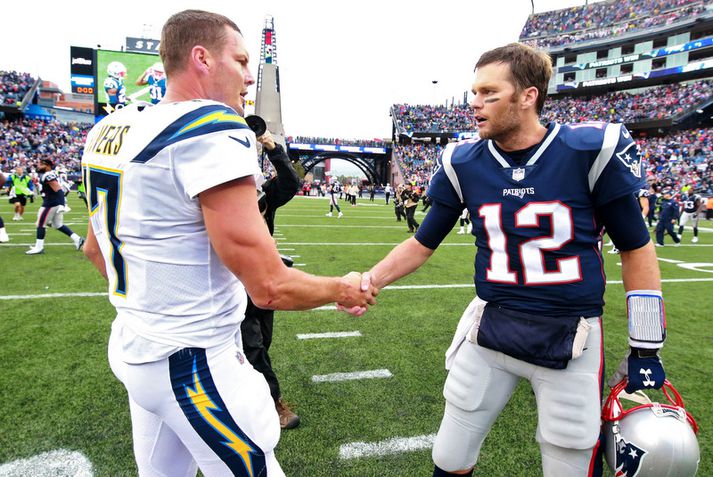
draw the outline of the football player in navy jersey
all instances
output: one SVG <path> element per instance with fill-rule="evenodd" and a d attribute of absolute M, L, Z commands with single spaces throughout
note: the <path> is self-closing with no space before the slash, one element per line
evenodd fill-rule
<path fill-rule="evenodd" d="M 537 440 L 541 449 L 544 476 L 586 476 L 601 473 L 601 460 L 598 456 L 604 359 L 601 322 L 605 281 L 602 254 L 596 245 L 603 225 L 621 253 L 622 273 L 627 302 L 630 348 L 609 385 L 628 379 L 627 390 L 661 388 L 665 375 L 658 353 L 666 337 L 659 271 L 655 253 L 635 193 L 645 186 L 638 149 L 624 125 L 596 122 L 566 125 L 553 123 L 543 126 L 539 120 L 552 70 L 550 57 L 522 44 L 512 44 L 484 53 L 476 65 L 472 104 L 481 139 L 449 144 L 438 160 L 428 190 L 433 206 L 415 236 L 401 243 L 371 270 L 371 284 L 380 289 L 422 266 L 452 229 L 464 207 L 470 212 L 476 244 L 475 281 L 477 295 L 464 312 L 446 356 L 445 413 L 433 448 L 434 476 L 472 475 L 484 439 L 521 379 L 530 381 L 538 406 Z"/>
<path fill-rule="evenodd" d="M 699 211 L 701 209 L 702 199 L 700 195 L 695 193 L 691 194 L 683 194 L 681 198 L 681 202 L 683 210 L 680 215 L 679 222 L 678 236 L 680 240 L 682 237 L 685 225 L 690 221 L 692 224 L 693 232 L 694 236 L 691 241 L 693 243 L 698 243 L 698 233 Z"/>
<path fill-rule="evenodd" d="M 85 241 L 85 239 L 72 231 L 68 226 L 63 224 L 63 215 L 65 211 L 65 194 L 60 184 L 58 175 L 53 169 L 54 165 L 53 161 L 44 157 L 38 164 L 37 169 L 40 174 L 40 187 L 43 202 L 38 211 L 38 215 L 36 225 L 36 244 L 24 253 L 28 255 L 44 254 L 44 242 L 46 231 L 46 226 L 50 226 L 70 237 L 74 243 L 75 249 L 80 251 Z"/>

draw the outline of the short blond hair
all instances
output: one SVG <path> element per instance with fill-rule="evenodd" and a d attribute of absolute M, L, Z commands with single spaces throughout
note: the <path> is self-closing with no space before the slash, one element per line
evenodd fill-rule
<path fill-rule="evenodd" d="M 237 25 L 231 20 L 223 15 L 200 10 L 185 10 L 171 16 L 164 25 L 162 30 L 159 51 L 167 77 L 173 72 L 180 71 L 185 65 L 194 46 L 201 45 L 208 49 L 218 48 L 226 39 L 226 26 L 242 34 Z"/>

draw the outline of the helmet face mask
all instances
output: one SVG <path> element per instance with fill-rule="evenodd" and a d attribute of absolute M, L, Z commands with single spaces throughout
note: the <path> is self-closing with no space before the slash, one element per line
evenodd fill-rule
<path fill-rule="evenodd" d="M 626 395 L 633 399 L 644 404 L 625 410 L 620 401 L 620 396 L 627 383 L 625 379 L 613 388 L 604 405 L 602 417 L 605 440 L 605 458 L 611 470 L 621 477 L 680 477 L 695 476 L 700 458 L 700 452 L 696 435 L 698 427 L 692 416 L 685 410 L 681 396 L 669 382 L 665 381 L 662 389 L 670 404 L 651 402 L 645 394 Z"/>

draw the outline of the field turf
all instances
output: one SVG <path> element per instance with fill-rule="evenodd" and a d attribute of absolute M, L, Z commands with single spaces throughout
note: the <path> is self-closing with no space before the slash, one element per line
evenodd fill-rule
<path fill-rule="evenodd" d="M 378 305 L 358 319 L 330 310 L 277 313 L 271 355 L 285 396 L 303 420 L 300 428 L 283 432 L 276 454 L 288 476 L 321 477 L 431 476 L 432 464 L 428 446 L 400 453 L 385 445 L 383 455 L 345 458 L 351 442 L 378 443 L 392 439 L 434 435 L 443 413 L 444 353 L 464 307 L 472 297 L 473 237 L 456 234 L 457 227 L 422 269 L 381 292 Z M 6 197 L 1 197 L 0 210 L 12 242 L 0 245 L 0 397 L 0 475 L 12 475 L 8 463 L 57 449 L 81 452 L 91 463 L 94 476 L 136 476 L 132 452 L 129 414 L 125 390 L 110 372 L 105 352 L 113 313 L 103 280 L 66 236 L 48 228 L 45 255 L 27 256 L 23 253 L 34 241 L 34 220 L 39 203 L 29 205 L 23 222 L 15 222 Z M 713 476 L 713 378 L 713 328 L 709 321 L 713 305 L 713 233 L 701 232 L 699 244 L 692 245 L 690 228 L 685 231 L 683 246 L 658 249 L 670 335 L 662 354 L 669 379 L 675 384 L 701 427 L 699 441 L 701 449 L 700 476 Z M 277 246 L 307 272 L 334 275 L 367 269 L 408 236 L 404 222 L 396 223 L 392 206 L 360 199 L 358 207 L 343 205 L 344 218 L 326 218 L 327 199 L 296 198 L 277 213 Z M 539 450 L 535 442 L 536 412 L 534 397 L 526 383 L 521 383 L 484 445 L 475 476 L 541 476 Z M 607 288 L 605 320 L 607 377 L 625 352 L 627 335 L 622 284 L 610 283 Z M 313 375 L 387 369 L 393 377 L 339 382 L 312 382 Z M 86 231 L 86 213 L 73 192 L 65 222 L 83 236 Z M 298 340 L 297 334 L 360 331 L 361 337 Z M 604 254 L 608 280 L 620 280 L 619 256 Z M 46 468 L 32 475 L 66 475 Z M 462 285 L 435 289 L 434 285 Z M 76 296 L 80 293 L 101 294 L 97 296 Z M 713 229 L 711 221 L 700 225 Z"/>

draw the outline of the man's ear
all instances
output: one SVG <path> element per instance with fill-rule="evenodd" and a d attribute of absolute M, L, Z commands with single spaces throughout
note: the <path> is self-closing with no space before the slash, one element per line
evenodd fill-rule
<path fill-rule="evenodd" d="M 197 71 L 202 74 L 208 74 L 212 65 L 212 58 L 209 51 L 204 47 L 200 45 L 197 45 L 192 48 L 189 59 L 190 66 Z"/>
<path fill-rule="evenodd" d="M 521 102 L 521 106 L 523 109 L 536 108 L 537 100 L 539 96 L 539 92 L 537 88 L 532 86 L 527 88 L 522 91 L 520 96 Z"/>

